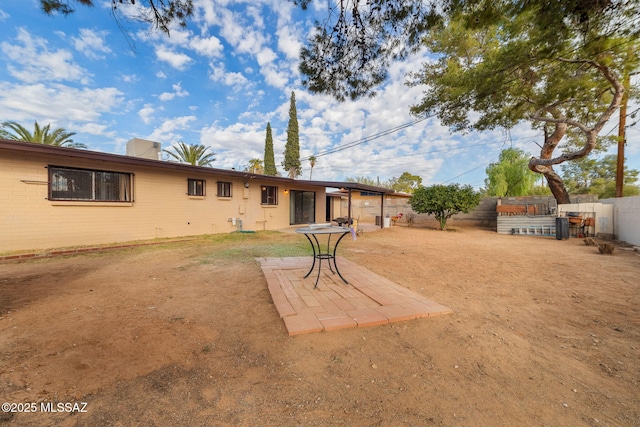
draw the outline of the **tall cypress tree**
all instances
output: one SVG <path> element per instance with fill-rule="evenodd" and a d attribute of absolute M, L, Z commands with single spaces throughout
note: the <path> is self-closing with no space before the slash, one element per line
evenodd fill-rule
<path fill-rule="evenodd" d="M 275 164 L 273 143 L 271 127 L 269 121 L 266 129 L 266 138 L 264 156 L 264 175 L 277 176 L 277 170 Z"/>
<path fill-rule="evenodd" d="M 301 167 L 299 149 L 299 137 L 297 116 L 297 112 L 295 102 L 295 94 L 292 90 L 289 113 L 289 121 L 287 131 L 287 142 L 285 146 L 284 159 L 282 164 L 285 170 L 287 170 L 290 178 L 294 178 L 302 174 Z"/>

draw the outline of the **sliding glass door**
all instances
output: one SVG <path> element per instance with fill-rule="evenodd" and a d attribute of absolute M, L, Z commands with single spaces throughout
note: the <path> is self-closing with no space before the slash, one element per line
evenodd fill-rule
<path fill-rule="evenodd" d="M 315 223 L 315 192 L 309 191 L 290 190 L 290 225 L 299 224 Z"/>

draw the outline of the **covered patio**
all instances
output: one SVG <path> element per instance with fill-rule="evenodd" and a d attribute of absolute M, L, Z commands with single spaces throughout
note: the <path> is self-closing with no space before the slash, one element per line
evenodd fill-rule
<path fill-rule="evenodd" d="M 395 193 L 395 191 L 390 189 L 381 187 L 368 185 L 355 182 L 320 181 L 312 181 L 296 180 L 296 182 L 304 184 L 310 184 L 318 186 L 323 186 L 327 188 L 332 188 L 347 192 L 348 202 L 348 210 L 346 220 L 346 224 L 351 224 L 351 220 L 353 219 L 352 200 L 352 192 L 355 190 L 380 195 L 380 216 L 385 218 L 385 196 L 391 193 Z M 378 227 L 383 228 L 384 224 L 381 222 Z M 332 220 L 335 218 L 330 218 L 328 219 Z"/>

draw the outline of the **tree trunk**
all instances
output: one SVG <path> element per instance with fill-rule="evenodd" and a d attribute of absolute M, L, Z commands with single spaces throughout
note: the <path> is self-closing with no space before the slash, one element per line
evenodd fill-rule
<path fill-rule="evenodd" d="M 597 136 L 614 112 L 621 104 L 622 98 L 625 92 L 624 86 L 617 77 L 606 65 L 588 60 L 570 60 L 558 58 L 562 62 L 582 63 L 596 67 L 609 82 L 613 90 L 613 97 L 608 107 L 599 118 L 593 127 L 589 128 L 584 124 L 569 119 L 555 106 L 549 106 L 541 109 L 531 117 L 533 120 L 545 123 L 545 142 L 541 149 L 541 154 L 539 158 L 532 158 L 529 163 L 529 167 L 533 172 L 541 173 L 546 177 L 552 192 L 559 205 L 569 203 L 569 196 L 562 178 L 553 171 L 552 165 L 583 158 L 589 154 L 596 146 Z M 585 134 L 585 145 L 580 149 L 570 152 L 566 152 L 553 159 L 553 152 L 565 134 L 568 125 L 578 128 Z M 553 134 L 548 136 L 546 126 L 551 124 L 555 126 Z"/>
<path fill-rule="evenodd" d="M 567 127 L 567 123 L 555 123 L 554 132 L 549 136 L 545 125 L 545 140 L 539 158 L 532 158 L 529 163 L 529 168 L 534 172 L 543 174 L 547 181 L 550 189 L 553 195 L 556 200 L 557 204 L 566 204 L 570 203 L 569 195 L 563 180 L 554 170 L 552 165 L 548 165 L 542 164 L 544 160 L 552 159 L 554 150 L 566 133 Z M 555 109 L 552 113 L 557 117 L 562 117 L 562 114 Z"/>
<path fill-rule="evenodd" d="M 552 167 L 548 167 L 548 170 L 543 173 L 548 183 L 550 189 L 553 195 L 556 200 L 557 204 L 570 204 L 570 199 L 569 194 L 566 189 L 564 182 L 560 176 L 554 171 Z"/>

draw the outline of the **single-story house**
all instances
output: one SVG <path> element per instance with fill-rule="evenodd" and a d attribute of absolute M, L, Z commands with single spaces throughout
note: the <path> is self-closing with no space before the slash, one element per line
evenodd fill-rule
<path fill-rule="evenodd" d="M 0 139 L 0 252 L 47 249 L 57 247 L 90 245 L 150 239 L 255 230 L 278 230 L 301 224 L 327 221 L 331 220 L 326 194 L 326 187 L 357 189 L 374 192 L 384 198 L 388 190 L 352 183 L 301 180 L 207 167 L 201 167 L 167 161 Z"/>

